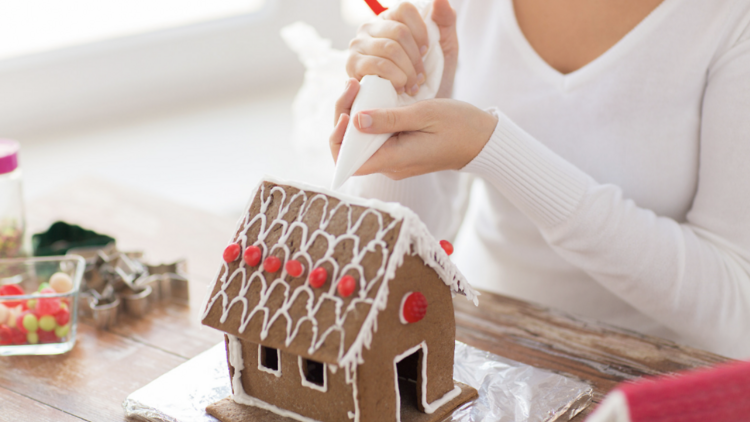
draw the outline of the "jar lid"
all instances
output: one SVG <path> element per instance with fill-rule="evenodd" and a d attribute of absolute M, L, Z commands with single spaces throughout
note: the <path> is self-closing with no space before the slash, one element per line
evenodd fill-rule
<path fill-rule="evenodd" d="M 0 174 L 8 173 L 14 170 L 18 167 L 18 161 L 17 157 L 20 146 L 18 142 L 10 139 L 0 139 Z"/>

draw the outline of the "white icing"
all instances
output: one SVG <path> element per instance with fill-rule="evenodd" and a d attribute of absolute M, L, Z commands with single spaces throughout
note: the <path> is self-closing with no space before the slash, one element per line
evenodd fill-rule
<path fill-rule="evenodd" d="M 234 369 L 234 375 L 232 379 L 233 392 L 233 400 L 237 403 L 257 407 L 266 410 L 284 417 L 287 417 L 302 422 L 319 422 L 319 421 L 279 407 L 248 395 L 244 390 L 241 379 L 241 371 L 244 370 L 244 364 L 242 356 L 242 346 L 238 338 L 228 334 L 229 342 L 229 363 Z"/>
<path fill-rule="evenodd" d="M 258 370 L 272 374 L 277 377 L 281 377 L 281 353 L 277 352 L 277 370 L 274 370 L 263 365 L 262 362 L 262 345 L 258 345 Z"/>
<path fill-rule="evenodd" d="M 405 303 L 407 299 L 412 292 L 410 291 L 405 294 L 402 299 L 399 308 L 399 319 L 402 324 L 407 325 L 410 323 L 404 318 L 403 313 Z"/>
<path fill-rule="evenodd" d="M 306 378 L 303 367 L 304 363 L 304 358 L 298 355 L 298 363 L 302 385 L 309 388 L 323 392 L 327 392 L 327 365 L 323 362 L 323 375 L 324 381 L 322 386 L 308 381 Z"/>
<path fill-rule="evenodd" d="M 400 406 L 401 402 L 398 381 L 398 374 L 397 365 L 400 361 L 409 356 L 421 348 L 423 352 L 421 369 L 422 373 L 421 403 L 426 414 L 431 414 L 441 407 L 460 395 L 462 389 L 456 385 L 453 389 L 431 403 L 427 402 L 427 384 L 428 380 L 427 373 L 427 368 L 428 350 L 426 342 L 422 341 L 419 345 L 415 346 L 396 356 L 393 363 L 394 376 L 396 399 L 396 418 L 397 422 L 401 422 L 400 415 L 401 415 Z"/>

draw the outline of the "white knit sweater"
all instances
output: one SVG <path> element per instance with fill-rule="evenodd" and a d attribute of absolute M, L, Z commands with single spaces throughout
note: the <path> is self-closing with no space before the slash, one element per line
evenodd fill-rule
<path fill-rule="evenodd" d="M 395 182 L 378 175 L 352 179 L 345 188 L 360 195 L 398 201 L 416 210 L 438 238 L 452 238 L 466 215 L 454 256 L 459 267 L 473 285 L 640 331 L 664 336 L 732 357 L 750 357 L 750 0 L 666 0 L 613 48 L 578 71 L 564 75 L 547 65 L 526 41 L 516 22 L 511 0 L 463 0 L 458 7 L 460 55 L 454 97 L 495 112 L 500 120 L 486 147 L 461 173 L 477 175 L 482 184 L 473 187 L 468 215 L 463 212 L 468 190 L 460 172 L 442 172 Z"/>

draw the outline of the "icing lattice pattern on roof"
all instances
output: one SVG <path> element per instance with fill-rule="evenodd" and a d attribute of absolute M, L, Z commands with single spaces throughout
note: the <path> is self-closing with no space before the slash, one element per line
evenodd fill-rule
<path fill-rule="evenodd" d="M 270 181 L 259 185 L 258 191 L 238 225 L 234 241 L 244 249 L 252 244 L 260 248 L 264 258 L 275 254 L 285 262 L 292 258 L 300 261 L 306 269 L 303 276 L 296 278 L 289 276 L 284 269 L 276 273 L 263 272 L 262 265 L 250 268 L 243 262 L 223 263 L 204 312 L 204 319 L 215 306 L 222 308 L 220 321 L 223 325 L 235 307 L 242 309 L 238 327 L 226 327 L 242 336 L 251 321 L 259 327 L 259 341 L 265 340 L 274 324 L 281 324 L 285 329 L 284 347 L 304 338 L 307 355 L 315 356 L 323 347 L 335 355 L 335 361 L 342 365 L 355 365 L 361 361 L 362 348 L 369 346 L 376 323 L 377 313 L 387 305 L 388 283 L 394 276 L 406 253 L 417 253 L 455 293 L 464 294 L 475 303 L 477 294 L 468 284 L 424 225 L 413 212 L 397 204 L 347 197 L 340 194 L 300 184 Z M 329 268 L 329 282 L 321 289 L 314 289 L 305 281 L 309 270 L 321 266 Z M 356 293 L 345 299 L 336 294 L 336 283 L 344 274 L 353 275 L 357 281 Z M 342 248 L 348 250 L 349 260 L 340 263 L 334 255 L 340 256 Z M 366 238 L 361 237 L 364 223 L 371 232 Z M 251 213 L 254 204 L 260 208 Z M 362 262 L 366 259 L 368 263 L 367 270 Z M 307 335 L 299 336 L 300 331 L 306 331 Z"/>

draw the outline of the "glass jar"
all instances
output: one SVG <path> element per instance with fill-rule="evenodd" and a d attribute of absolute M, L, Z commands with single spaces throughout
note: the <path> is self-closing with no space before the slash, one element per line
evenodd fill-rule
<path fill-rule="evenodd" d="M 18 142 L 7 139 L 0 139 L 0 258 L 11 258 L 21 256 L 23 252 L 23 245 L 25 229 L 25 213 L 22 194 L 22 177 L 21 170 L 18 165 L 18 156 L 19 146 Z"/>

